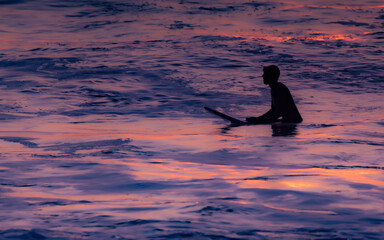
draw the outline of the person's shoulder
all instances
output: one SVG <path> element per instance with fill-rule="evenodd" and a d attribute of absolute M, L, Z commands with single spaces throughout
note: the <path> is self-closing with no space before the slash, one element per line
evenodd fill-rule
<path fill-rule="evenodd" d="M 291 95 L 290 94 L 290 91 L 286 85 L 280 82 L 279 82 L 274 86 L 273 93 L 274 95 L 287 96 Z"/>
<path fill-rule="evenodd" d="M 280 82 L 277 83 L 275 88 L 277 89 L 275 90 L 282 91 L 287 91 L 288 89 L 288 87 L 284 84 Z"/>

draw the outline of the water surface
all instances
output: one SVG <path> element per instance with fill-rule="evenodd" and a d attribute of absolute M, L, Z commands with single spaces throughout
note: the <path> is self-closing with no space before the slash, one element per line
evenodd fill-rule
<path fill-rule="evenodd" d="M 383 48 L 384 6 L 381 1 L 299 1 L 290 0 L 256 1 L 190 1 L 178 0 L 151 1 L 81 0 L 0 1 L 0 239 L 11 239 L 381 239 L 384 234 L 384 115 Z M 269 89 L 261 83 L 262 66 L 277 64 L 281 70 L 281 81 L 289 87 L 304 119 L 303 123 L 288 129 L 280 125 L 264 125 L 229 128 L 226 122 L 207 113 L 202 106 L 209 105 L 239 118 L 259 115 L 268 110 L 270 103 Z"/>

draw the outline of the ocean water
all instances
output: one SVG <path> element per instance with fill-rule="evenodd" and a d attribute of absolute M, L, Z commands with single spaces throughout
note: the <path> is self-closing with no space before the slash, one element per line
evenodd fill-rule
<path fill-rule="evenodd" d="M 205 0 L 0 0 L 0 239 L 384 239 L 384 6 L 382 1 L 284 0 L 253 1 Z M 281 70 L 281 81 L 288 86 L 304 119 L 303 123 L 289 128 L 277 124 L 235 127 L 205 111 L 202 106 L 211 106 L 238 118 L 261 115 L 270 107 L 269 89 L 261 82 L 262 66 L 277 64 Z"/>

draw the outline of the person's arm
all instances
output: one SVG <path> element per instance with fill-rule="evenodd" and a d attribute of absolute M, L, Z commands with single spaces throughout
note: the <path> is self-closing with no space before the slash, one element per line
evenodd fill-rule
<path fill-rule="evenodd" d="M 289 92 L 288 88 L 286 88 L 284 84 L 280 84 L 271 89 L 271 95 L 272 101 L 270 110 L 264 114 L 258 117 L 252 117 L 246 118 L 246 121 L 251 124 L 257 124 L 270 123 L 278 121 L 280 117 L 287 116 L 287 111 L 289 111 L 289 105 L 292 98 Z"/>
<path fill-rule="evenodd" d="M 272 105 L 270 110 L 264 114 L 258 117 L 247 117 L 246 120 L 248 123 L 253 124 L 260 124 L 269 123 L 277 121 L 280 116 L 281 116 L 278 112 L 274 103 L 272 101 Z"/>

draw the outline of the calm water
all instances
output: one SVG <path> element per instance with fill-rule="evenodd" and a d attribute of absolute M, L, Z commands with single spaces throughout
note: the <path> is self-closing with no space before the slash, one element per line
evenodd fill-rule
<path fill-rule="evenodd" d="M 304 1 L 287 0 L 255 1 L 119 0 L 0 0 L 0 239 L 384 239 L 384 60 L 384 6 L 382 1 Z M 305 121 L 287 134 L 283 127 L 266 125 L 226 128 L 226 123 L 203 110 L 205 104 L 240 118 L 259 115 L 268 110 L 270 103 L 269 89 L 261 83 L 262 66 L 276 64 L 282 69 L 281 79 L 290 89 Z"/>

